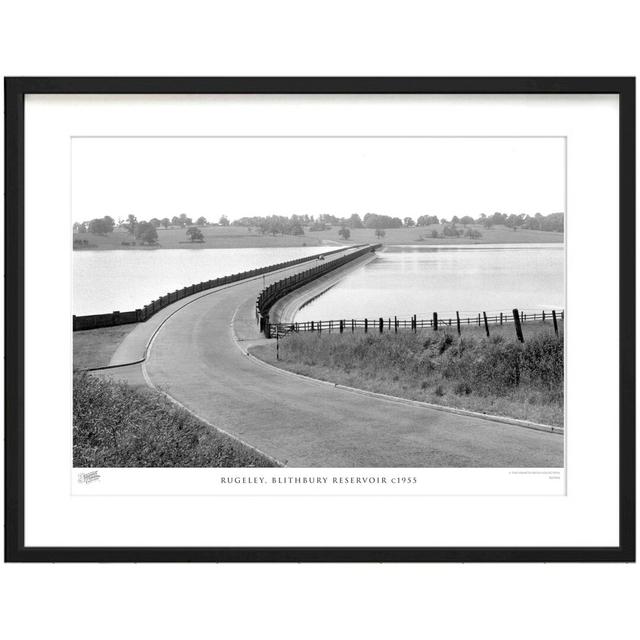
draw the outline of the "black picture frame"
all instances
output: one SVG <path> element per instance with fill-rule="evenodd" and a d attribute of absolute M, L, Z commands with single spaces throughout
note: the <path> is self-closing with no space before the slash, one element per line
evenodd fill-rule
<path fill-rule="evenodd" d="M 5 561 L 12 562 L 635 562 L 635 78 L 625 77 L 331 77 L 229 77 L 207 78 L 183 77 L 26 77 L 5 79 L 5 487 Z M 24 190 L 24 99 L 27 94 L 616 94 L 619 98 L 620 293 L 619 328 L 620 335 L 619 512 L 620 545 L 613 547 L 344 547 L 179 547 L 26 547 L 24 537 L 25 498 L 24 487 Z"/>

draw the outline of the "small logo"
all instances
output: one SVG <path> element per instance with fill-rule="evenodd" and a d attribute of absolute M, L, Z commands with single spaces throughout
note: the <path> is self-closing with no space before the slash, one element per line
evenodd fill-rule
<path fill-rule="evenodd" d="M 78 473 L 78 483 L 83 484 L 88 484 L 99 480 L 101 475 L 96 471 L 92 471 L 90 472 Z"/>

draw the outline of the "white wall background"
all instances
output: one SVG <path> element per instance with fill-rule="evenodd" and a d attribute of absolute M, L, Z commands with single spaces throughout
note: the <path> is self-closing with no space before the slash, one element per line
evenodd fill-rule
<path fill-rule="evenodd" d="M 3 75 L 634 75 L 640 71 L 636 8 L 632 2 L 563 2 L 543 0 L 533 4 L 491 1 L 423 2 L 333 1 L 319 3 L 246 1 L 241 3 L 121 1 L 97 4 L 59 0 L 54 3 L 28 1 L 5 3 L 1 15 L 0 61 Z M 3 565 L 0 569 L 0 618 L 9 638 L 136 638 L 140 637 L 297 638 L 571 638 L 631 637 L 638 626 L 637 601 L 640 594 L 640 571 L 637 566 L 490 565 L 200 566 L 69 565 L 37 566 Z"/>

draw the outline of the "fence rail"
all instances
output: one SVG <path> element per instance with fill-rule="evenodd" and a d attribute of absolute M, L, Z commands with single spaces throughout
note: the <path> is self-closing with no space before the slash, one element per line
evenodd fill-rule
<path fill-rule="evenodd" d="M 490 325 L 514 324 L 519 341 L 524 341 L 522 334 L 521 325 L 528 322 L 550 322 L 558 335 L 558 321 L 564 321 L 565 313 L 563 309 L 543 310 L 522 310 L 514 309 L 510 311 L 499 311 L 468 313 L 455 312 L 455 315 L 443 316 L 435 312 L 429 317 L 418 318 L 416 314 L 409 318 L 387 317 L 310 321 L 270 324 L 266 335 L 270 338 L 279 338 L 291 333 L 306 332 L 316 332 L 339 333 L 360 331 L 369 332 L 396 332 L 403 330 L 433 329 L 437 331 L 442 328 L 455 328 L 459 334 L 463 328 L 470 326 L 484 326 L 486 333 L 490 335 Z"/>
<path fill-rule="evenodd" d="M 256 303 L 256 319 L 260 326 L 260 331 L 263 331 L 266 337 L 271 337 L 277 335 L 277 330 L 272 336 L 273 326 L 270 321 L 269 314 L 272 307 L 277 301 L 296 289 L 356 259 L 361 256 L 374 251 L 383 245 L 375 244 L 366 246 L 334 260 L 283 279 L 265 288 L 258 297 Z"/>
<path fill-rule="evenodd" d="M 265 274 L 343 251 L 349 248 L 344 246 L 324 253 L 320 253 L 280 263 L 246 271 L 190 285 L 166 294 L 152 301 L 148 304 L 138 309 L 130 311 L 115 311 L 111 313 L 77 316 L 73 315 L 73 331 L 101 328 L 146 321 L 156 313 L 175 302 L 193 294 L 256 276 Z"/>

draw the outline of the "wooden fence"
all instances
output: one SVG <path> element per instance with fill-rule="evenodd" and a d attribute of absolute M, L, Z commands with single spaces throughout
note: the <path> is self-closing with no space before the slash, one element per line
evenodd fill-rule
<path fill-rule="evenodd" d="M 269 319 L 269 311 L 277 301 L 298 288 L 356 259 L 361 256 L 374 251 L 383 245 L 376 244 L 366 246 L 351 252 L 346 255 L 323 264 L 285 278 L 265 288 L 258 297 L 256 303 L 256 319 L 260 326 L 260 331 L 263 331 L 266 337 L 272 337 L 272 325 Z"/>
<path fill-rule="evenodd" d="M 431 329 L 437 331 L 443 328 L 453 328 L 460 334 L 465 326 L 477 326 L 484 327 L 487 336 L 490 336 L 490 325 L 500 325 L 513 324 L 519 341 L 524 342 L 522 324 L 529 322 L 549 322 L 554 328 L 556 335 L 558 335 L 558 321 L 564 321 L 565 310 L 522 310 L 514 309 L 510 311 L 501 311 L 470 313 L 455 312 L 455 315 L 442 316 L 435 312 L 429 317 L 418 318 L 416 314 L 408 318 L 388 317 L 295 322 L 291 323 L 276 323 L 269 325 L 267 337 L 276 338 L 295 332 L 339 333 L 360 331 L 381 333 L 408 330 L 415 332 L 419 329 Z"/>
<path fill-rule="evenodd" d="M 173 303 L 196 293 L 253 277 L 265 274 L 343 251 L 351 247 L 340 247 L 340 248 L 326 252 L 242 272 L 190 285 L 176 290 L 151 301 L 148 305 L 132 311 L 115 311 L 111 313 L 77 316 L 73 315 L 73 331 L 84 330 L 107 327 L 146 321 L 156 313 Z"/>

